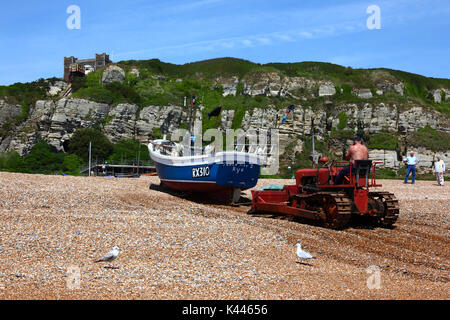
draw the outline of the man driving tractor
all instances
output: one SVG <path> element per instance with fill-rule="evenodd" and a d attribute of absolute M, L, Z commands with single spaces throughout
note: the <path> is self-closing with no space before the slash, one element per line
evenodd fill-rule
<path fill-rule="evenodd" d="M 369 153 L 367 148 L 362 143 L 361 138 L 357 136 L 354 140 L 354 144 L 350 147 L 345 157 L 346 160 L 351 160 L 352 162 L 350 166 L 344 167 L 334 179 L 334 184 L 339 185 L 344 182 L 344 177 L 350 175 L 350 170 L 352 171 L 356 170 L 356 160 L 369 160 Z"/>

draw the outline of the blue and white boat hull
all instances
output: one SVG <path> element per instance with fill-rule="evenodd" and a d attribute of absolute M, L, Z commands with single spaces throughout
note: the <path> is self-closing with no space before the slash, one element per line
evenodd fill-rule
<path fill-rule="evenodd" d="M 254 187 L 257 183 L 259 177 L 261 165 L 263 164 L 263 157 L 250 153 L 229 151 L 206 155 L 198 155 L 187 157 L 170 156 L 160 154 L 156 149 L 153 143 L 149 143 L 149 147 L 150 155 L 155 163 L 156 169 L 160 180 L 167 186 L 175 190 L 191 192 L 212 193 L 222 192 L 227 195 L 235 190 L 245 190 Z"/>

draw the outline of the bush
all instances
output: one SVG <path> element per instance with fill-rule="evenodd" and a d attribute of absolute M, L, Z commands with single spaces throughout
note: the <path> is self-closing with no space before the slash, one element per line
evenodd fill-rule
<path fill-rule="evenodd" d="M 82 159 L 87 162 L 89 159 L 89 155 L 88 151 L 90 141 L 92 144 L 92 159 L 100 161 L 106 160 L 113 152 L 113 145 L 108 139 L 100 130 L 92 129 L 81 129 L 75 132 L 69 142 L 68 149 L 69 154 L 75 154 Z"/>
<path fill-rule="evenodd" d="M 426 127 L 419 129 L 415 132 L 409 135 L 407 139 L 409 145 L 417 147 L 425 147 L 433 151 L 445 151 L 450 150 L 450 133 L 442 132 L 432 128 L 428 124 Z"/>
<path fill-rule="evenodd" d="M 73 154 L 65 156 L 63 163 L 63 169 L 67 174 L 78 176 L 79 174 L 79 167 L 83 165 L 84 162 L 82 158 L 81 158 L 75 154 Z"/>
<path fill-rule="evenodd" d="M 107 159 L 116 163 L 119 162 L 128 162 L 131 160 L 132 162 L 137 161 L 138 157 L 139 149 L 140 146 L 140 161 L 146 161 L 150 160 L 148 148 L 146 144 L 140 144 L 138 140 L 130 139 L 125 139 L 120 141 L 114 145 L 114 150 L 111 156 Z"/>
<path fill-rule="evenodd" d="M 82 88 L 84 88 L 86 83 L 86 78 L 84 77 L 76 77 L 72 80 L 71 85 L 72 93 L 74 93 L 81 89 Z"/>
<path fill-rule="evenodd" d="M 350 130 L 337 130 L 334 128 L 331 129 L 330 138 L 333 139 L 341 139 L 339 140 L 346 139 L 353 139 L 355 136 L 354 132 Z"/>
<path fill-rule="evenodd" d="M 67 171 L 67 173 L 74 175 L 78 175 L 79 166 L 83 165 L 83 160 L 75 155 L 66 155 L 62 152 L 52 152 L 51 146 L 42 140 L 39 140 L 33 148 L 30 153 L 22 157 L 16 151 L 0 154 L 0 169 L 10 172 L 36 173 L 47 174 L 53 174 L 57 172 Z"/>
<path fill-rule="evenodd" d="M 340 112 L 338 116 L 339 122 L 337 126 L 338 130 L 342 130 L 346 128 L 348 123 L 348 116 L 346 112 Z"/>
<path fill-rule="evenodd" d="M 80 89 L 75 93 L 73 95 L 73 97 L 78 98 L 84 98 L 98 102 L 103 103 L 112 104 L 114 101 L 110 91 L 102 87 L 90 87 L 86 88 L 82 88 Z"/>
<path fill-rule="evenodd" d="M 23 160 L 21 156 L 15 151 L 10 152 L 6 153 L 1 153 L 0 156 L 0 169 L 13 172 L 18 171 L 23 167 Z"/>
<path fill-rule="evenodd" d="M 139 95 L 132 87 L 127 85 L 121 84 L 118 82 L 114 82 L 106 85 L 106 89 L 109 91 L 111 96 L 114 103 L 128 102 L 130 103 L 139 104 L 141 100 Z"/>
<path fill-rule="evenodd" d="M 10 103 L 24 104 L 28 106 L 32 105 L 38 100 L 45 99 L 46 93 L 49 89 L 49 83 L 43 79 L 38 80 L 30 83 L 16 83 L 12 85 L 8 86 L 0 86 L 0 97 L 7 97 Z"/>
<path fill-rule="evenodd" d="M 58 172 L 62 169 L 62 165 L 64 160 L 65 154 L 61 152 L 55 153 L 51 151 L 51 146 L 43 140 L 39 140 L 35 145 L 30 153 L 26 155 L 23 159 L 23 164 L 19 171 L 27 173 L 42 173 L 46 174 Z"/>
<path fill-rule="evenodd" d="M 372 135 L 369 137 L 368 148 L 371 149 L 377 149 L 396 150 L 398 147 L 398 138 L 395 136 L 391 134 L 387 133 L 380 133 Z"/>

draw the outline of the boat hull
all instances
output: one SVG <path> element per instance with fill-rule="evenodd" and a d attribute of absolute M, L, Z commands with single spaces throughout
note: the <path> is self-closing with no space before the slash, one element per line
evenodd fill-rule
<path fill-rule="evenodd" d="M 260 166 L 256 164 L 244 163 L 227 164 L 223 163 L 218 163 L 197 165 L 173 166 L 155 162 L 156 170 L 161 181 L 166 185 L 177 190 L 183 191 L 202 192 L 213 191 L 237 188 L 243 190 L 253 188 L 257 183 L 260 171 Z"/>
<path fill-rule="evenodd" d="M 157 173 L 163 185 L 177 191 L 208 194 L 208 198 L 237 201 L 236 199 L 240 196 L 240 190 L 245 190 L 254 187 L 257 183 L 264 158 L 255 154 L 230 151 L 213 154 L 186 156 L 182 157 L 176 156 L 163 155 L 155 149 L 155 144 L 168 142 L 164 140 L 159 140 L 149 144 L 148 148 L 155 165 Z"/>

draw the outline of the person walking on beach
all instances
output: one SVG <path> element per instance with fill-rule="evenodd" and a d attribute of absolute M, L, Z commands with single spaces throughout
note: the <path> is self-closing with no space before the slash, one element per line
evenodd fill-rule
<path fill-rule="evenodd" d="M 404 160 L 405 165 L 407 165 L 407 172 L 404 180 L 404 184 L 407 184 L 409 176 L 412 172 L 412 184 L 415 184 L 415 180 L 416 168 L 417 164 L 420 162 L 416 156 L 415 157 L 414 152 L 411 151 L 409 156 Z"/>
<path fill-rule="evenodd" d="M 445 168 L 445 164 L 443 160 L 441 159 L 439 155 L 436 156 L 437 159 L 434 164 L 434 171 L 436 175 L 438 186 L 444 186 L 444 174 L 446 169 Z"/>

